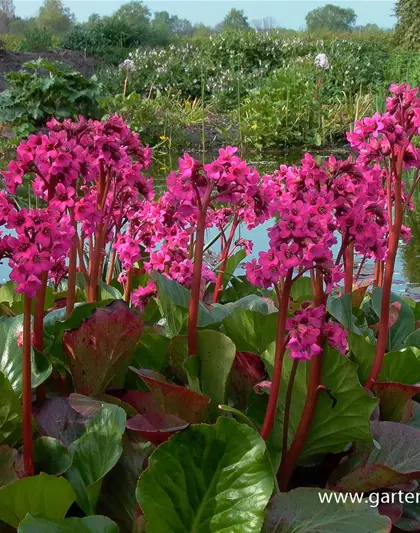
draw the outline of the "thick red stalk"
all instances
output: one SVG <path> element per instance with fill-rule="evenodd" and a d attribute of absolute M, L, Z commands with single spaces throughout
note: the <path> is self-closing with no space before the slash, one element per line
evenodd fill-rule
<path fill-rule="evenodd" d="M 285 350 L 286 329 L 286 325 L 289 303 L 290 293 L 292 285 L 292 279 L 293 269 L 290 269 L 287 274 L 281 296 L 279 298 L 279 306 L 277 327 L 276 344 L 274 364 L 273 375 L 265 417 L 260 433 L 261 437 L 266 441 L 270 436 L 273 428 L 276 412 L 281 383 L 283 362 Z"/>
<path fill-rule="evenodd" d="M 298 368 L 300 362 L 296 359 L 294 359 L 290 376 L 286 395 L 285 408 L 283 429 L 283 433 L 282 458 L 286 457 L 288 448 L 288 436 L 290 416 L 290 412 L 292 400 L 293 389 Z"/>
<path fill-rule="evenodd" d="M 345 293 L 352 293 L 353 285 L 354 258 L 354 242 L 351 242 L 346 248 L 344 255 L 345 279 Z"/>
<path fill-rule="evenodd" d="M 132 281 L 133 275 L 133 271 L 131 268 L 127 270 L 127 276 L 125 285 L 124 296 L 124 300 L 129 306 L 131 298 Z"/>
<path fill-rule="evenodd" d="M 223 250 L 221 258 L 222 261 L 216 281 L 212 299 L 212 303 L 217 303 L 219 300 L 223 290 L 223 280 L 226 267 L 229 256 L 230 249 L 238 224 L 238 219 L 236 214 L 232 224 L 231 230 L 226 244 Z"/>
<path fill-rule="evenodd" d="M 188 331 L 188 351 L 189 355 L 197 355 L 197 337 L 198 315 L 200 296 L 203 258 L 207 210 L 210 202 L 213 185 L 208 183 L 204 197 L 199 207 L 197 221 L 197 226 L 194 257 L 194 265 L 191 290 L 191 294 L 189 304 Z"/>
<path fill-rule="evenodd" d="M 32 397 L 31 374 L 31 305 L 32 301 L 29 297 L 25 295 L 24 300 L 23 338 L 22 374 L 23 386 L 22 394 L 23 414 L 22 433 L 23 431 L 23 453 L 24 467 L 27 475 L 32 477 L 35 473 L 33 454 L 32 419 Z"/>
<path fill-rule="evenodd" d="M 307 440 L 315 412 L 317 400 L 317 395 L 321 379 L 322 361 L 322 352 L 311 360 L 307 396 L 299 424 L 288 452 L 282 454 L 282 459 L 280 469 L 278 474 L 279 486 L 281 491 L 287 491 L 291 477 Z M 324 304 L 323 285 L 323 280 L 322 273 L 317 270 L 316 279 L 315 304 L 317 306 Z M 321 334 L 317 342 L 318 346 L 323 346 L 323 338 Z"/>
<path fill-rule="evenodd" d="M 116 249 L 112 249 L 110 256 L 108 268 L 107 277 L 107 284 L 110 285 L 112 281 L 116 259 Z"/>
<path fill-rule="evenodd" d="M 378 338 L 376 346 L 375 357 L 365 387 L 370 390 L 379 376 L 381 371 L 384 357 L 386 351 L 389 329 L 389 320 L 392 284 L 396 258 L 403 220 L 402 189 L 401 179 L 402 169 L 402 157 L 400 157 L 397 167 L 397 171 L 395 177 L 395 215 L 393 223 L 390 229 L 388 251 L 382 288 L 381 316 L 379 323 Z M 392 205 L 388 205 L 388 209 L 392 210 Z"/>

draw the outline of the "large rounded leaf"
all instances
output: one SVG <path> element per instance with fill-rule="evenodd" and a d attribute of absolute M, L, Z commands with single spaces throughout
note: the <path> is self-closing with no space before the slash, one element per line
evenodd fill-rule
<path fill-rule="evenodd" d="M 75 493 L 68 481 L 65 478 L 49 476 L 43 473 L 37 476 L 29 477 L 20 479 L 7 486 L 0 489 L 0 519 L 12 526 L 17 528 L 21 520 L 29 513 L 42 516 L 55 521 L 63 519 L 76 497 Z"/>
<path fill-rule="evenodd" d="M 77 496 L 77 502 L 87 514 L 94 514 L 96 505 L 100 490 L 103 477 L 115 466 L 122 453 L 122 436 L 125 430 L 126 416 L 123 409 L 114 405 L 104 404 L 97 415 L 88 422 L 84 434 L 70 445 L 69 449 L 73 455 L 73 464 L 67 471 L 65 475 L 75 489 Z"/>
<path fill-rule="evenodd" d="M 41 437 L 34 442 L 34 454 L 36 467 L 37 471 L 53 475 L 58 475 L 62 474 L 70 468 L 72 461 L 72 456 L 68 449 L 58 440 L 50 437 Z"/>
<path fill-rule="evenodd" d="M 43 518 L 38 518 L 28 515 L 21 523 L 18 529 L 18 533 L 119 533 L 119 528 L 115 523 L 105 516 L 91 516 L 83 518 L 70 518 L 55 522 L 47 520 Z"/>
<path fill-rule="evenodd" d="M 0 488 L 12 483 L 18 479 L 18 472 L 22 472 L 23 468 L 22 460 L 19 455 L 18 451 L 6 445 L 2 445 L 0 448 Z"/>
<path fill-rule="evenodd" d="M 267 533 L 357 533 L 390 533 L 392 525 L 391 521 L 386 517 L 379 514 L 377 510 L 371 507 L 365 502 L 351 503 L 350 499 L 346 503 L 334 501 L 334 492 L 312 488 L 301 488 L 290 492 L 277 494 L 272 500 L 267 511 L 267 515 L 262 532 Z M 325 498 L 322 504 L 321 498 Z"/>
<path fill-rule="evenodd" d="M 259 533 L 263 521 L 264 511 L 273 490 L 272 472 L 266 455 L 264 442 L 254 430 L 231 419 L 220 418 L 215 425 L 200 425 L 192 426 L 182 433 L 175 435 L 152 454 L 147 471 L 140 477 L 137 492 L 137 498 L 148 523 L 147 533 Z"/>

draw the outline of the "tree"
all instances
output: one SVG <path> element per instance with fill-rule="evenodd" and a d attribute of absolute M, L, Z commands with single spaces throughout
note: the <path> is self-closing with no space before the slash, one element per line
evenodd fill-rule
<path fill-rule="evenodd" d="M 11 20 L 15 18 L 15 8 L 13 0 L 0 0 L 0 12 L 2 12 L 6 13 L 7 17 Z"/>
<path fill-rule="evenodd" d="M 248 18 L 244 14 L 244 10 L 239 10 L 233 7 L 226 16 L 223 21 L 219 26 L 219 29 L 224 30 L 247 30 L 251 28 L 248 22 Z"/>
<path fill-rule="evenodd" d="M 252 21 L 252 24 L 254 28 L 258 31 L 268 31 L 276 28 L 277 27 L 277 23 L 274 17 L 269 16 L 261 19 L 256 19 Z"/>
<path fill-rule="evenodd" d="M 307 31 L 313 32 L 327 30 L 333 32 L 350 32 L 355 24 L 357 16 L 354 10 L 350 8 L 346 9 L 330 4 L 324 6 L 310 11 L 306 16 Z"/>
<path fill-rule="evenodd" d="M 401 45 L 402 45 L 411 51 L 416 50 L 420 50 L 420 34 L 419 30 L 420 20 L 420 4 L 418 0 L 399 0 L 397 3 L 395 12 L 398 19 L 396 29 L 396 42 Z"/>
<path fill-rule="evenodd" d="M 62 35 L 69 31 L 75 21 L 75 18 L 69 8 L 64 7 L 62 0 L 44 0 L 44 3 L 39 10 L 37 21 L 37 25 L 42 28 L 46 28 L 57 35 Z"/>
<path fill-rule="evenodd" d="M 10 28 L 10 23 L 15 17 L 15 9 L 14 5 L 13 0 L 0 0 L 0 34 L 4 34 L 9 32 Z"/>
<path fill-rule="evenodd" d="M 150 37 L 151 30 L 150 25 L 150 11 L 141 0 L 133 0 L 122 5 L 110 18 L 124 29 L 125 37 L 124 36 L 125 46 L 141 44 L 146 43 Z"/>

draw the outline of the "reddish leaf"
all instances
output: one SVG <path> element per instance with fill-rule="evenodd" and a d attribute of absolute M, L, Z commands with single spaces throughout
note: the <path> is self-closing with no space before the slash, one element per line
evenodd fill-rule
<path fill-rule="evenodd" d="M 407 425 L 393 422 L 372 422 L 372 436 L 376 444 L 359 443 L 353 453 L 341 463 L 340 467 L 334 472 L 329 482 L 329 487 L 336 491 L 349 492 L 366 492 L 378 489 L 384 489 L 407 483 L 411 480 L 420 477 L 420 431 Z"/>
<path fill-rule="evenodd" d="M 189 423 L 175 416 L 170 415 L 163 413 L 152 412 L 142 415 L 137 415 L 129 420 L 125 426 L 129 429 L 135 431 L 155 446 L 158 446 L 169 439 L 171 435 L 184 429 L 189 426 Z"/>
<path fill-rule="evenodd" d="M 352 306 L 358 308 L 359 308 L 361 304 L 369 286 L 372 282 L 374 280 L 368 279 L 367 279 L 355 285 L 353 285 L 352 296 Z"/>
<path fill-rule="evenodd" d="M 248 403 L 249 396 L 253 389 L 253 386 L 262 381 L 266 374 L 264 365 L 260 356 L 250 352 L 237 352 L 235 357 L 230 375 L 230 382 L 231 394 L 236 406 L 240 408 L 245 408 Z"/>
<path fill-rule="evenodd" d="M 385 382 L 381 383 L 375 383 L 373 389 L 374 394 L 380 399 L 380 419 L 389 421 L 406 423 L 410 421 L 414 414 L 414 402 L 412 399 L 415 395 L 420 393 L 420 386 L 412 385 L 407 385 L 400 383 Z"/>
<path fill-rule="evenodd" d="M 155 411 L 159 411 L 160 406 L 158 401 L 152 393 L 144 391 L 130 390 L 131 391 L 122 392 L 121 394 L 117 393 L 117 397 L 119 397 L 123 402 L 127 403 L 133 407 L 139 414 L 144 414 L 148 412 Z"/>
<path fill-rule="evenodd" d="M 136 312 L 130 309 L 124 301 L 115 301 L 108 307 L 95 309 L 91 317 L 84 320 L 79 328 L 64 333 L 63 342 L 67 354 L 76 392 L 87 395 L 94 395 L 103 393 L 118 370 L 126 361 L 129 357 L 133 348 L 140 337 L 143 329 L 143 322 Z"/>
<path fill-rule="evenodd" d="M 394 326 L 398 319 L 400 314 L 401 308 L 401 302 L 396 301 L 391 304 L 390 303 L 389 316 L 388 326 L 390 330 L 393 326 Z M 378 331 L 379 327 L 379 323 L 373 325 L 369 327 L 376 332 Z"/>
<path fill-rule="evenodd" d="M 38 425 L 41 436 L 49 436 L 57 439 L 67 446 L 80 437 L 85 429 L 86 418 L 72 408 L 67 398 L 53 398 L 45 401 L 42 406 L 34 409 L 34 417 Z"/>
<path fill-rule="evenodd" d="M 104 403 L 106 403 L 118 406 L 125 410 L 128 416 L 133 416 L 136 414 L 136 410 L 130 405 L 122 401 L 119 397 L 111 395 L 104 394 L 93 397 L 84 396 L 73 392 L 69 397 L 70 404 L 74 410 L 87 418 L 91 418 L 97 415 L 101 409 Z"/>
<path fill-rule="evenodd" d="M 144 382 L 158 402 L 159 410 L 166 414 L 178 417 L 190 423 L 196 423 L 200 422 L 202 412 L 208 404 L 210 399 L 206 396 L 195 392 L 185 387 L 177 385 L 167 382 L 165 376 L 151 370 L 137 369 L 130 367 Z"/>
<path fill-rule="evenodd" d="M 400 519 L 403 513 L 403 505 L 399 503 L 380 503 L 378 507 L 379 514 L 386 516 L 390 519 L 393 524 L 396 524 Z"/>

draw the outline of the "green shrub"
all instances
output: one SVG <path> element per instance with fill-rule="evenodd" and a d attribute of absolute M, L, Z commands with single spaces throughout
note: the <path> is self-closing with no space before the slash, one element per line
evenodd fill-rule
<path fill-rule="evenodd" d="M 41 28 L 35 27 L 26 30 L 23 38 L 20 45 L 20 50 L 30 52 L 44 52 L 52 50 L 56 46 L 56 41 L 52 32 L 46 28 Z"/>
<path fill-rule="evenodd" d="M 94 76 L 90 81 L 78 72 L 74 72 L 70 66 L 57 62 L 51 62 L 41 59 L 25 63 L 21 71 L 8 73 L 6 77 L 10 87 L 0 95 L 0 115 L 3 121 L 17 123 L 30 122 L 36 125 L 42 125 L 51 117 L 63 118 L 81 115 L 93 117 L 97 115 L 97 99 L 103 89 Z"/>

